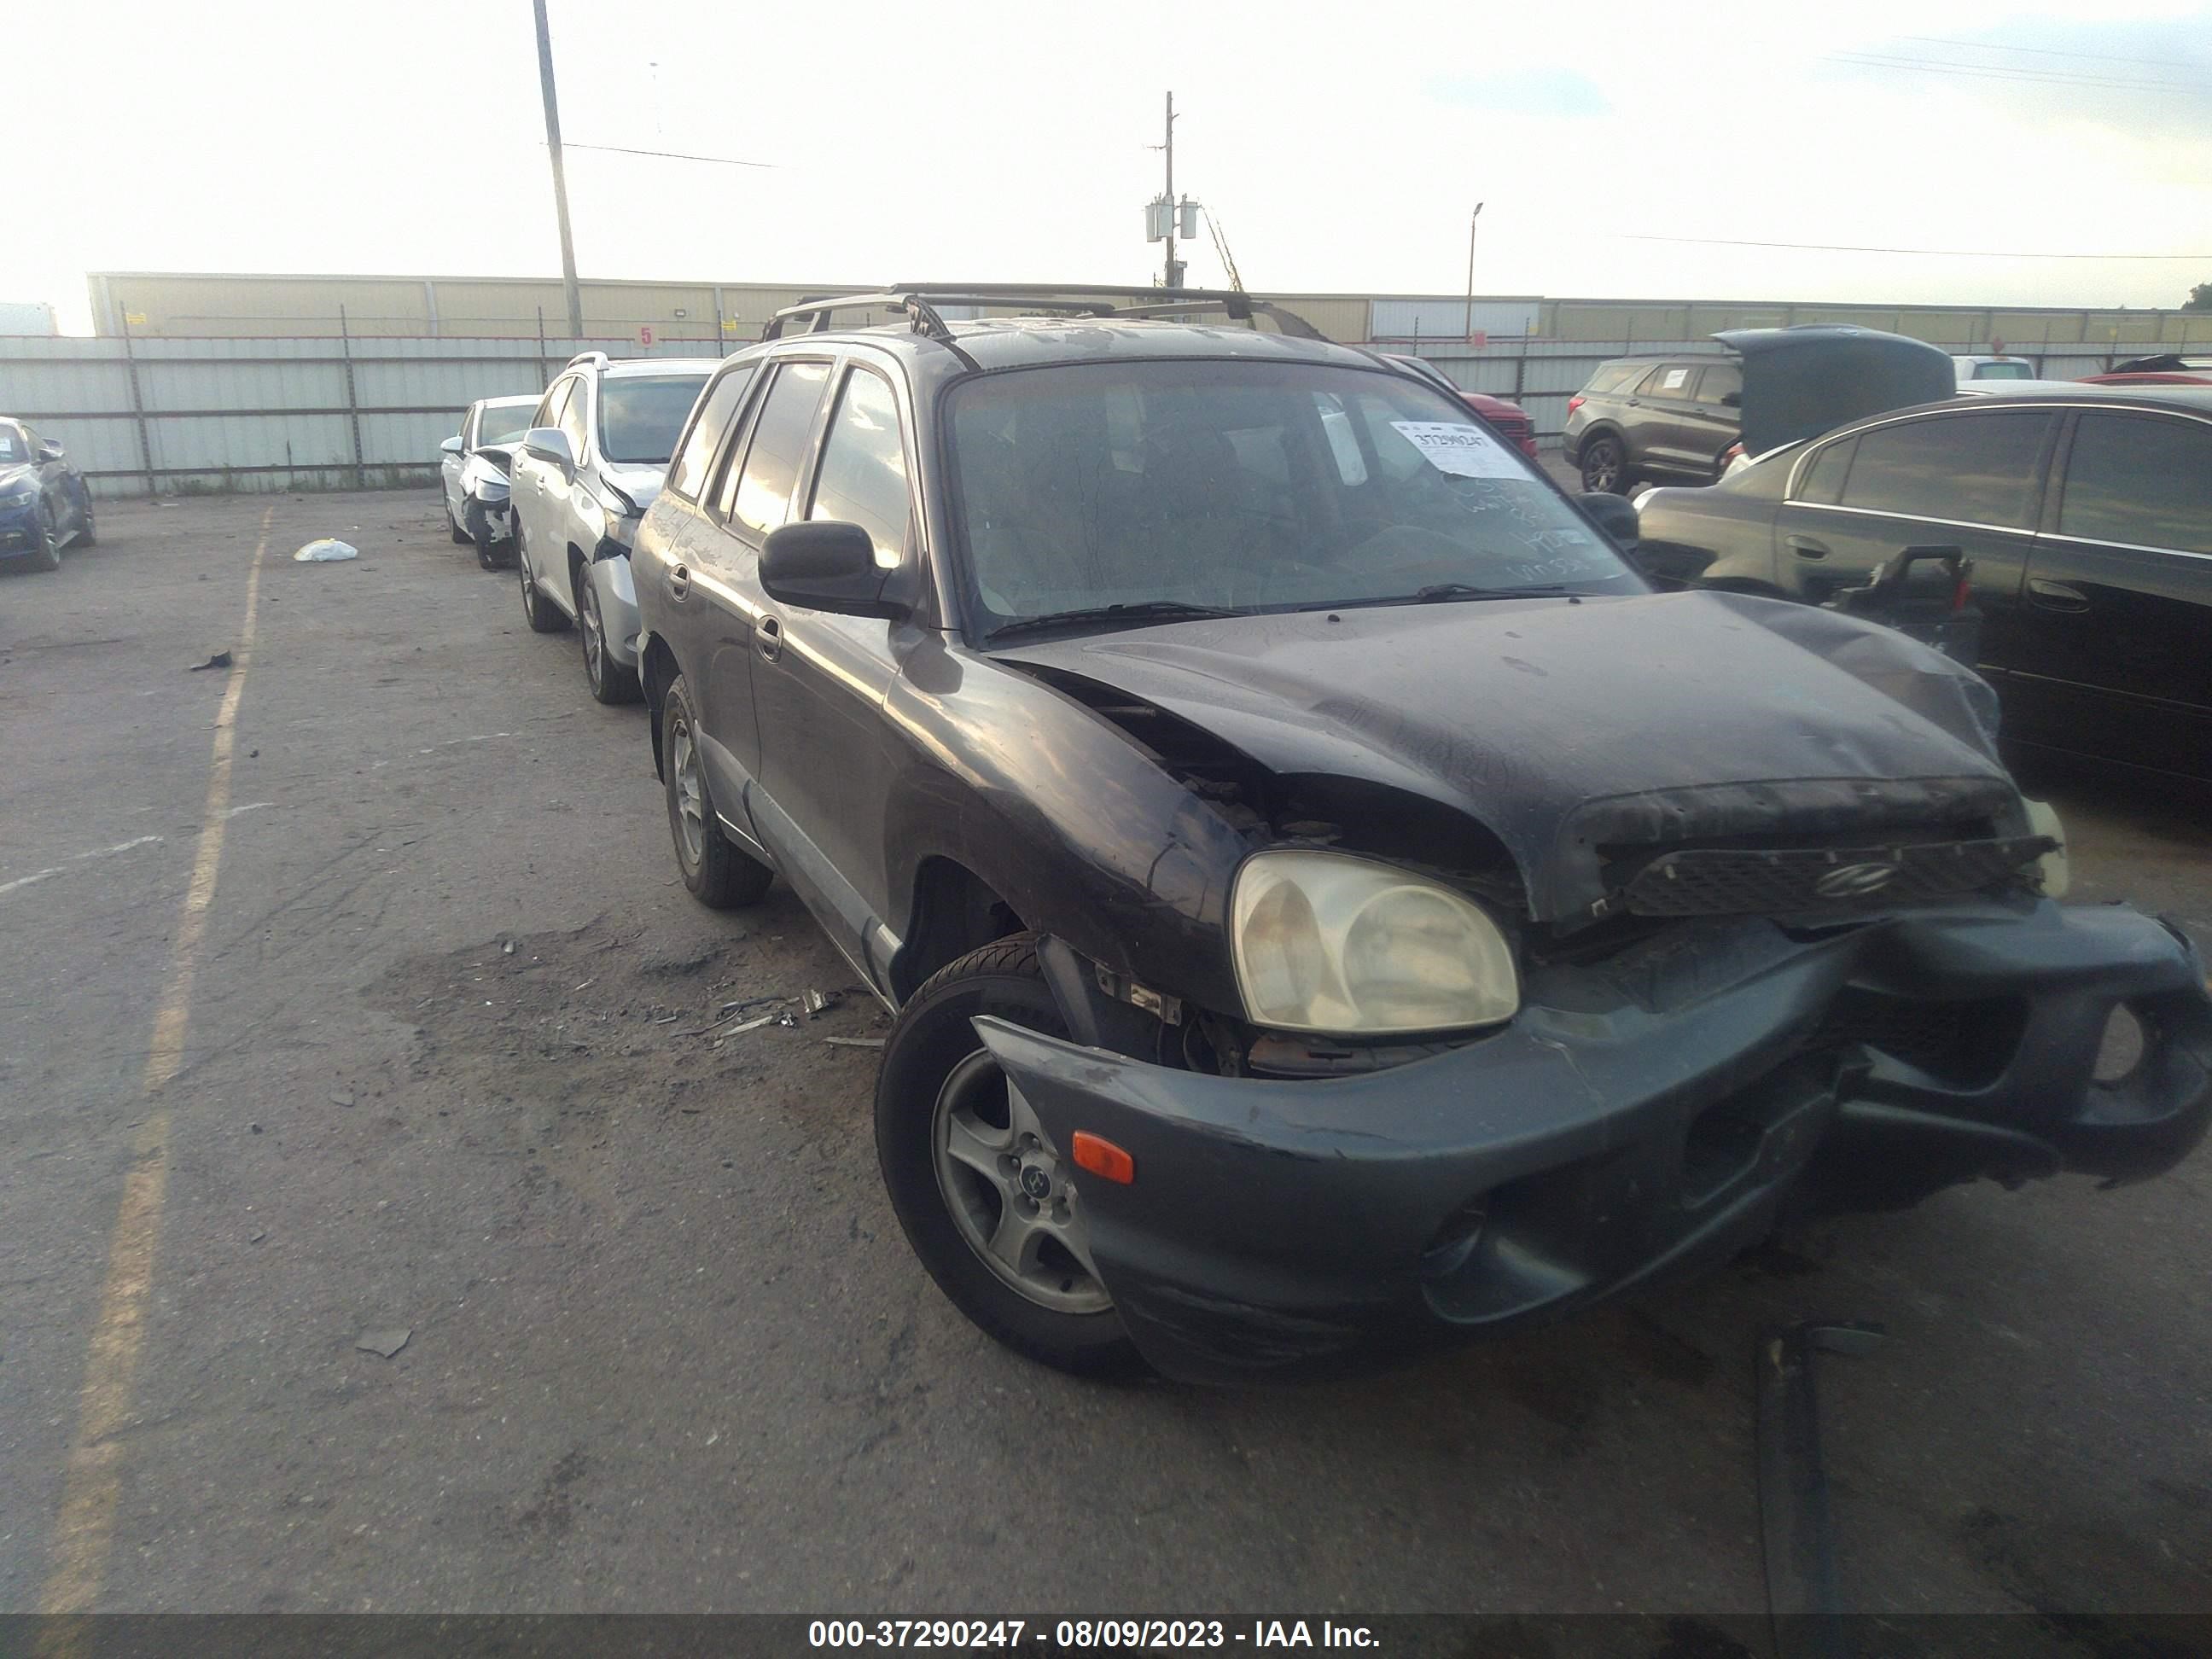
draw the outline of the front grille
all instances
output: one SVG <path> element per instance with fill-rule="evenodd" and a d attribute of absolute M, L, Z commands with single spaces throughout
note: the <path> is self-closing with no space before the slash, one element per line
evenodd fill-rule
<path fill-rule="evenodd" d="M 1645 915 L 1842 914 L 1960 896 L 2007 884 L 2056 843 L 2045 837 L 2016 838 L 1852 848 L 1686 848 L 1662 854 L 1643 866 L 1627 884 L 1622 896 L 1625 908 Z"/>

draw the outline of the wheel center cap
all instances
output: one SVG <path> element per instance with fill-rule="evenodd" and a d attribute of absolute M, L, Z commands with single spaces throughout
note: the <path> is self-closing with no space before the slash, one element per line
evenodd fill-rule
<path fill-rule="evenodd" d="M 1042 1204 L 1050 1196 L 1053 1184 L 1051 1175 L 1046 1166 L 1033 1162 L 1024 1164 L 1019 1175 L 1019 1180 L 1023 1191 L 1032 1201 Z"/>

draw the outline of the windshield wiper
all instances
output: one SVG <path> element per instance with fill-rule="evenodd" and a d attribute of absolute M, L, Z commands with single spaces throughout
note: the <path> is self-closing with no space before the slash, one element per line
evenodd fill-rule
<path fill-rule="evenodd" d="M 1489 586 L 1458 582 L 1426 585 L 1410 594 L 1390 595 L 1299 606 L 1300 610 L 1340 610 L 1348 608 L 1377 608 L 1421 603 L 1552 597 L 1565 597 L 1577 602 L 1583 595 L 1580 590 L 1557 584 L 1520 586 Z"/>
<path fill-rule="evenodd" d="M 1101 623 L 1140 623 L 1150 621 L 1219 618 L 1246 614 L 1237 611 L 1170 600 L 1152 600 L 1072 609 L 1018 619 L 993 629 L 984 637 L 988 641 L 1058 627 Z"/>

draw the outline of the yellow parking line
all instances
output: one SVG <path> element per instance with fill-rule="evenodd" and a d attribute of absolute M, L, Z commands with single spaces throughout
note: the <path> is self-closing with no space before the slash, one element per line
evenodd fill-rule
<path fill-rule="evenodd" d="M 252 654 L 260 576 L 274 506 L 264 511 L 248 578 L 244 621 L 215 726 L 212 766 L 193 867 L 151 1036 L 141 1085 L 151 1102 L 132 1143 L 132 1158 L 115 1222 L 80 1399 L 78 1428 L 67 1462 L 63 1502 L 40 1610 L 49 1616 L 88 1612 L 98 1595 L 112 1542 L 123 1444 L 118 1436 L 130 1411 L 133 1377 L 141 1349 L 165 1191 L 170 1121 L 161 1092 L 181 1068 L 193 973 L 216 887 L 230 798 L 234 723 Z"/>

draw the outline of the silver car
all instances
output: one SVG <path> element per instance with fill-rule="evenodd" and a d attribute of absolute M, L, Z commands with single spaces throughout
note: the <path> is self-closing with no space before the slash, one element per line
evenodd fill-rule
<path fill-rule="evenodd" d="M 441 479 L 445 517 L 453 542 L 475 544 L 483 568 L 495 569 L 501 550 L 512 539 L 509 473 L 514 453 L 541 399 L 528 394 L 477 400 L 464 414 L 459 432 L 442 442 Z"/>
<path fill-rule="evenodd" d="M 640 521 L 659 493 L 675 441 L 702 385 L 718 363 L 714 359 L 614 360 L 593 351 L 572 359 L 540 401 L 515 457 L 511 477 L 518 566 L 526 619 L 535 632 L 554 632 L 574 622 L 580 633 L 585 670 L 593 696 L 605 704 L 636 699 L 639 618 L 628 558 Z"/>

